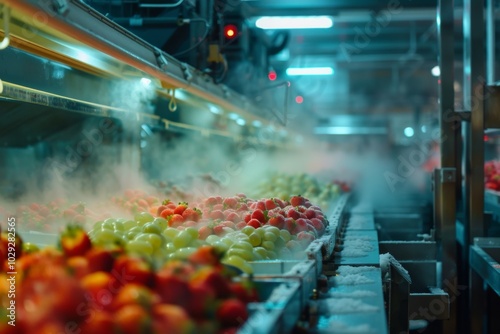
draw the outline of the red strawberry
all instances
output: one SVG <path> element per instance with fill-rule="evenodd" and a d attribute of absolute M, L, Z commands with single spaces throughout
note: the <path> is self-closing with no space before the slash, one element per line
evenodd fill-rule
<path fill-rule="evenodd" d="M 185 210 L 187 209 L 188 205 L 186 202 L 180 202 L 178 206 L 174 209 L 174 214 L 177 214 L 182 215 Z"/>
<path fill-rule="evenodd" d="M 238 204 L 238 199 L 237 199 L 233 197 L 228 197 L 230 198 L 225 198 L 222 203 L 225 208 L 236 208 Z"/>
<path fill-rule="evenodd" d="M 168 217 L 173 215 L 174 214 L 174 210 L 172 209 L 167 209 L 169 208 L 165 209 L 160 213 L 160 216 L 166 219 L 168 219 Z"/>
<path fill-rule="evenodd" d="M 214 289 L 217 298 L 226 298 L 230 296 L 231 292 L 229 285 L 230 281 L 219 272 L 220 269 L 208 266 L 199 269 L 193 276 L 191 280 L 191 284 L 197 285 L 198 284 L 207 284 Z"/>
<path fill-rule="evenodd" d="M 191 220 L 196 222 L 199 221 L 202 216 L 202 213 L 199 209 L 195 208 L 186 208 L 182 214 L 185 220 Z"/>
<path fill-rule="evenodd" d="M 322 235 L 324 233 L 325 227 L 323 223 L 320 219 L 316 218 L 311 218 L 313 219 L 310 219 L 312 225 L 316 230 L 318 234 L 318 235 Z"/>
<path fill-rule="evenodd" d="M 234 212 L 231 212 L 226 215 L 226 220 L 231 221 L 235 223 L 240 221 L 241 219 L 238 213 Z"/>
<path fill-rule="evenodd" d="M 249 208 L 247 204 L 243 203 L 242 203 L 238 206 L 238 210 L 241 211 L 247 211 Z"/>
<path fill-rule="evenodd" d="M 313 234 L 309 232 L 304 231 L 297 233 L 297 240 L 302 241 L 306 242 L 304 243 L 309 243 L 316 239 L 315 238 Z"/>
<path fill-rule="evenodd" d="M 218 204 L 217 200 L 216 198 L 212 196 L 213 197 L 207 197 L 209 198 L 205 199 L 204 204 L 207 206 L 211 207 L 217 204 Z"/>
<path fill-rule="evenodd" d="M 111 271 L 116 257 L 121 253 L 121 250 L 112 250 L 96 247 L 94 247 L 87 251 L 85 255 L 87 259 L 90 273 L 91 272 L 103 271 L 107 272 Z"/>
<path fill-rule="evenodd" d="M 210 211 L 209 217 L 213 220 L 218 220 L 216 219 L 222 220 L 224 219 L 224 215 L 222 211 L 220 210 L 215 210 L 211 212 Z"/>
<path fill-rule="evenodd" d="M 290 204 L 293 206 L 297 206 L 302 205 L 306 202 L 305 201 L 304 197 L 300 196 L 292 196 L 290 199 Z"/>
<path fill-rule="evenodd" d="M 225 227 L 232 228 L 230 229 L 234 229 L 236 228 L 235 224 L 231 221 L 226 221 L 228 220 L 224 221 L 220 224 L 223 225 Z"/>
<path fill-rule="evenodd" d="M 187 258 L 192 264 L 197 265 L 207 265 L 214 266 L 218 265 L 223 254 L 213 247 L 209 245 L 202 245 L 193 253 Z"/>
<path fill-rule="evenodd" d="M 299 212 L 294 209 L 290 209 L 289 211 L 288 209 L 287 216 L 288 218 L 299 219 L 301 217 Z"/>
<path fill-rule="evenodd" d="M 217 204 L 215 205 L 214 205 L 212 209 L 214 210 L 218 210 L 223 211 L 224 209 L 224 208 L 223 204 Z"/>
<path fill-rule="evenodd" d="M 234 298 L 230 299 L 224 300 L 217 310 L 216 317 L 223 327 L 228 327 L 239 326 L 243 324 L 248 318 L 248 312 L 245 304 L 241 301 L 237 299 Z"/>
<path fill-rule="evenodd" d="M 214 233 L 213 232 L 212 229 L 208 226 L 202 226 L 198 231 L 199 235 L 199 239 L 204 240 L 210 235 Z"/>
<path fill-rule="evenodd" d="M 255 208 L 258 209 L 262 210 L 262 211 L 266 210 L 266 205 L 264 201 L 259 201 L 255 203 L 257 204 L 256 205 Z"/>
<path fill-rule="evenodd" d="M 284 227 L 292 234 L 295 234 L 296 224 L 295 220 L 292 218 L 285 218 L 285 223 Z"/>
<path fill-rule="evenodd" d="M 296 228 L 297 232 L 307 231 L 307 220 L 303 218 L 298 218 L 300 219 L 296 219 Z"/>
<path fill-rule="evenodd" d="M 172 227 L 176 227 L 182 225 L 183 221 L 184 223 L 184 218 L 183 216 L 178 214 L 173 214 L 168 222 L 168 225 Z"/>
<path fill-rule="evenodd" d="M 220 236 L 224 234 L 225 232 L 224 227 L 226 227 L 222 224 L 219 224 L 215 226 L 214 225 L 213 230 L 214 234 Z"/>
<path fill-rule="evenodd" d="M 268 199 L 266 200 L 265 201 L 265 206 L 266 210 L 271 210 L 277 207 L 278 206 L 274 200 L 275 199 Z"/>
<path fill-rule="evenodd" d="M 244 219 L 244 221 L 248 223 L 252 218 L 250 213 L 246 213 L 248 214 L 245 214 Z"/>
<path fill-rule="evenodd" d="M 264 211 L 260 210 L 261 209 L 256 209 L 251 215 L 251 217 L 252 219 L 256 219 L 262 223 L 264 224 L 267 220 Z"/>
<path fill-rule="evenodd" d="M 91 240 L 87 234 L 81 226 L 73 225 L 68 225 L 61 235 L 60 240 L 60 245 L 66 256 L 70 257 L 75 256 L 83 256 L 91 247 Z"/>
<path fill-rule="evenodd" d="M 236 229 L 240 230 L 244 228 L 244 227 L 248 225 L 247 224 L 245 221 L 241 221 L 235 225 Z"/>
<path fill-rule="evenodd" d="M 195 285 L 191 284 L 189 286 L 191 299 L 190 299 L 187 306 L 187 310 L 192 317 L 197 318 L 205 318 L 203 317 L 213 318 L 215 312 L 211 310 L 213 310 L 213 305 L 216 304 L 216 299 L 215 292 L 209 285 L 205 284 L 199 284 Z"/>
<path fill-rule="evenodd" d="M 246 225 L 251 226 L 255 228 L 258 228 L 262 226 L 261 222 L 259 220 L 255 219 L 251 219 L 250 221 L 246 223 Z"/>
<path fill-rule="evenodd" d="M 155 290 L 160 296 L 163 303 L 173 304 L 182 306 L 186 306 L 188 299 L 189 301 L 190 293 L 189 284 L 185 280 L 166 271 L 162 270 L 156 274 L 155 281 Z"/>
<path fill-rule="evenodd" d="M 268 222 L 269 225 L 274 226 L 280 229 L 282 229 L 284 226 L 285 222 L 285 218 L 281 215 L 277 215 L 275 216 L 270 218 Z"/>

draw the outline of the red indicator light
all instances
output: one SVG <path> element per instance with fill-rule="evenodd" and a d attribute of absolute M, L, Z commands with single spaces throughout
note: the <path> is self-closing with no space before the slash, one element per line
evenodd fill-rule
<path fill-rule="evenodd" d="M 484 135 L 484 141 L 488 141 L 489 139 L 488 135 Z"/>
<path fill-rule="evenodd" d="M 296 96 L 295 101 L 297 104 L 302 104 L 304 100 L 302 96 L 298 95 L 300 96 Z"/>
<path fill-rule="evenodd" d="M 268 74 L 268 79 L 271 81 L 275 81 L 277 79 L 277 75 L 276 72 L 272 71 L 271 70 Z"/>
<path fill-rule="evenodd" d="M 231 24 L 230 25 L 226 25 L 224 28 L 224 34 L 226 38 L 231 39 L 236 37 L 238 33 L 238 30 L 236 26 Z"/>

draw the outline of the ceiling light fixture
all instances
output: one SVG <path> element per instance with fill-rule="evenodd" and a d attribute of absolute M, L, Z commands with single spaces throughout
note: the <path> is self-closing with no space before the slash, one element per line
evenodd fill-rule
<path fill-rule="evenodd" d="M 331 75 L 335 74 L 333 68 L 329 67 L 311 67 L 309 68 L 288 68 L 285 73 L 289 76 L 314 75 Z"/>
<path fill-rule="evenodd" d="M 431 71 L 432 75 L 436 77 L 439 77 L 440 75 L 440 67 L 438 66 L 436 66 L 432 68 Z"/>
<path fill-rule="evenodd" d="M 331 17 L 327 16 L 293 16 L 287 17 L 283 16 L 265 16 L 257 19 L 255 23 L 256 27 L 263 29 L 325 29 L 329 28 L 333 26 L 333 21 Z"/>

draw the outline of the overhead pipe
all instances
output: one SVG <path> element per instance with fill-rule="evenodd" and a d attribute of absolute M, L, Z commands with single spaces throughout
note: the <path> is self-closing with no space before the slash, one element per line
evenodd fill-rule
<path fill-rule="evenodd" d="M 2 50 L 8 47 L 10 42 L 9 32 L 10 16 L 10 8 L 4 5 L 2 13 L 4 22 L 4 37 L 3 39 L 0 43 L 0 50 Z"/>
<path fill-rule="evenodd" d="M 169 4 L 154 4 L 148 3 L 140 4 L 139 7 L 144 8 L 174 8 L 181 5 L 184 1 L 185 0 L 180 0 L 175 3 Z"/>

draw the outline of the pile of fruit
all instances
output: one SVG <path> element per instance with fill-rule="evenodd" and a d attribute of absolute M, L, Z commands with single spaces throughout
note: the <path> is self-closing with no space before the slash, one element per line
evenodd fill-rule
<path fill-rule="evenodd" d="M 146 192 L 141 190 L 128 189 L 120 196 L 115 196 L 111 197 L 111 203 L 117 207 L 124 210 L 128 213 L 134 215 L 140 212 L 150 212 L 153 207 L 158 205 L 160 201 L 158 197 L 151 195 L 147 194 Z"/>
<path fill-rule="evenodd" d="M 310 242 L 324 234 L 327 225 L 327 221 L 321 209 L 302 196 L 292 196 L 289 201 L 273 198 L 254 200 L 241 195 L 223 198 L 219 196 L 207 198 L 194 207 L 183 202 L 176 204 L 167 200 L 157 207 L 155 216 L 147 212 L 137 213 L 133 220 L 117 219 L 108 219 L 97 222 L 89 233 L 93 243 L 104 247 L 117 246 L 124 247 L 128 253 L 148 257 L 158 266 L 170 260 L 182 260 L 187 258 L 201 246 L 210 245 L 225 255 L 221 262 L 238 268 L 244 272 L 251 274 L 252 270 L 248 262 L 258 260 L 304 258 L 303 251 Z"/>
<path fill-rule="evenodd" d="M 87 234 L 78 226 L 68 226 L 60 236 L 60 248 L 33 249 L 17 238 L 15 263 L 8 262 L 5 254 L 7 249 L 6 234 L 2 234 L 0 266 L 0 332 L 6 334 L 40 334 L 65 333 L 100 334 L 121 333 L 125 334 L 154 333 L 184 334 L 189 333 L 234 333 L 249 317 L 247 303 L 257 301 L 257 292 L 250 280 L 233 280 L 231 273 L 220 261 L 221 254 L 212 246 L 201 246 L 184 261 L 171 261 L 156 269 L 146 259 L 128 255 L 119 247 L 105 248 L 92 244 Z M 15 314 L 8 310 L 15 301 Z M 14 320 L 15 326 L 9 325 Z"/>
<path fill-rule="evenodd" d="M 64 199 L 57 199 L 47 203 L 38 203 L 34 202 L 28 205 L 19 205 L 15 210 L 15 215 L 18 221 L 18 227 L 20 231 L 34 231 L 52 233 L 58 232 L 61 226 L 68 224 L 76 224 L 84 226 L 86 224 L 103 218 L 102 216 L 92 211 L 83 203 L 70 203 Z"/>
<path fill-rule="evenodd" d="M 264 197 L 275 196 L 283 200 L 288 200 L 294 195 L 299 194 L 307 198 L 313 203 L 323 208 L 327 208 L 342 192 L 348 192 L 350 189 L 347 183 L 338 181 L 322 184 L 314 177 L 306 173 L 296 174 L 274 173 L 258 185 L 254 192 L 256 197 Z"/>
<path fill-rule="evenodd" d="M 488 189 L 496 191 L 500 191 L 500 161 L 489 161 L 485 163 L 484 170 L 485 184 L 485 188 Z"/>

